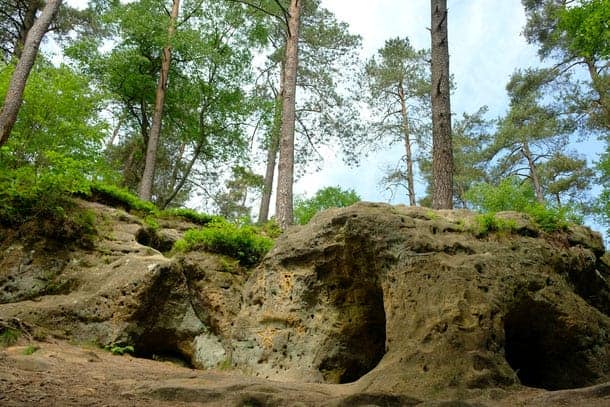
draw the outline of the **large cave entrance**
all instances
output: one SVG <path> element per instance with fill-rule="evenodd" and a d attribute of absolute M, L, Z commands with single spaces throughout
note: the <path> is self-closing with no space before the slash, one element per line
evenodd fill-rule
<path fill-rule="evenodd" d="M 506 317 L 504 322 L 505 336 L 505 357 L 523 385 L 550 390 L 568 389 L 587 386 L 595 383 L 596 375 L 587 367 L 590 362 L 579 344 L 584 338 L 585 334 L 578 331 L 573 325 L 569 325 L 560 313 L 550 304 L 528 298 L 518 304 Z"/>
<path fill-rule="evenodd" d="M 338 310 L 342 324 L 335 340 L 333 348 L 320 363 L 319 368 L 324 377 L 326 382 L 337 383 L 347 383 L 354 382 L 377 366 L 385 353 L 386 331 L 386 322 L 382 288 L 373 282 L 355 281 L 347 287 L 344 283 L 341 290 L 335 291 L 334 300 Z"/>

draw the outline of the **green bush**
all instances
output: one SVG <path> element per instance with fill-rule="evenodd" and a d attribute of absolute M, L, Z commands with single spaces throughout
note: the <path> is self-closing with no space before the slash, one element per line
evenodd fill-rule
<path fill-rule="evenodd" d="M 112 344 L 114 345 L 108 345 L 104 347 L 104 349 L 110 352 L 114 355 L 123 355 L 126 353 L 132 354 L 136 351 L 132 345 Z"/>
<path fill-rule="evenodd" d="M 582 221 L 567 207 L 557 208 L 543 205 L 537 201 L 533 189 L 529 183 L 523 182 L 518 177 L 512 177 L 504 180 L 497 186 L 481 183 L 474 186 L 467 192 L 466 196 L 469 202 L 478 210 L 491 218 L 487 219 L 482 218 L 478 221 L 482 229 L 492 231 L 496 227 L 493 223 L 494 213 L 501 211 L 515 211 L 525 213 L 544 231 L 550 232 L 566 228 L 569 223 L 578 223 Z"/>
<path fill-rule="evenodd" d="M 262 236 L 255 227 L 247 225 L 239 226 L 228 222 L 224 220 L 216 219 L 201 229 L 192 229 L 186 232 L 183 238 L 177 241 L 174 245 L 174 250 L 179 251 L 186 251 L 195 250 L 201 248 L 212 252 L 226 255 L 238 259 L 243 266 L 251 266 L 259 262 L 262 258 L 273 246 L 273 240 L 267 237 Z"/>
<path fill-rule="evenodd" d="M 294 213 L 295 223 L 303 225 L 308 223 L 315 214 L 323 210 L 333 208 L 346 207 L 355 203 L 361 200 L 354 190 L 344 190 L 339 187 L 327 187 L 320 190 L 310 199 L 296 198 L 294 206 Z"/>
<path fill-rule="evenodd" d="M 14 345 L 18 340 L 21 334 L 18 330 L 7 327 L 0 327 L 0 346 L 4 347 L 8 347 Z"/>
<path fill-rule="evenodd" d="M 142 200 L 127 190 L 113 185 L 98 183 L 94 183 L 91 187 L 90 199 L 94 201 L 109 205 L 115 207 L 123 207 L 127 212 L 135 211 L 140 212 L 146 215 L 158 215 L 159 212 L 156 206 L 150 202 Z"/>
<path fill-rule="evenodd" d="M 164 218 L 182 218 L 188 221 L 199 225 L 204 226 L 215 220 L 221 219 L 220 217 L 197 212 L 198 211 L 188 208 L 176 208 L 162 211 L 160 216 Z"/>
<path fill-rule="evenodd" d="M 72 198 L 72 194 L 78 193 L 83 194 L 89 192 L 90 183 L 82 171 L 80 162 L 50 153 L 45 156 L 49 163 L 50 167 L 36 169 L 31 166 L 23 166 L 15 169 L 5 168 L 0 174 L 0 224 L 13 228 L 20 228 L 27 224 L 30 229 L 30 235 L 34 236 L 38 234 L 53 238 L 60 238 L 64 241 L 80 241 L 89 245 L 92 237 L 96 233 L 95 226 L 95 216 L 92 212 L 79 208 Z"/>
<path fill-rule="evenodd" d="M 488 212 L 490 213 L 480 214 L 475 217 L 475 221 L 477 225 L 477 229 L 476 231 L 477 235 L 485 235 L 490 232 L 510 232 L 514 231 L 517 227 L 515 220 L 509 220 L 495 217 L 495 213 Z"/>

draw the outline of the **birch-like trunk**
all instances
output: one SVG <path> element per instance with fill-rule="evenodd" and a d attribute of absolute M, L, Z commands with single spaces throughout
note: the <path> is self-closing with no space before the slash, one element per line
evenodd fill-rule
<path fill-rule="evenodd" d="M 168 84 L 171 58 L 171 41 L 175 31 L 176 22 L 179 10 L 180 0 L 173 0 L 173 4 L 168 29 L 168 44 L 163 48 L 162 55 L 162 65 L 156 92 L 155 105 L 145 158 L 145 166 L 140 186 L 139 195 L 141 199 L 150 201 L 152 196 L 152 189 L 156 164 L 156 158 L 162 124 L 164 102 Z"/>

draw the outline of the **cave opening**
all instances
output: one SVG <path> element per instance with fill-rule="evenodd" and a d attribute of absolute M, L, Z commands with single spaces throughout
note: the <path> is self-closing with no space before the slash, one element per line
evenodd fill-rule
<path fill-rule="evenodd" d="M 133 356 L 135 357 L 165 362 L 170 362 L 185 367 L 192 368 L 194 367 L 191 361 L 190 356 L 183 353 L 180 349 L 176 340 L 172 337 L 171 333 L 164 330 L 157 331 L 155 330 L 140 336 L 133 341 L 134 345 L 134 351 Z"/>
<path fill-rule="evenodd" d="M 376 367 L 385 354 L 386 332 L 386 320 L 382 288 L 372 282 L 360 282 L 350 286 L 342 285 L 342 294 L 336 297 L 338 307 L 344 325 L 336 341 L 335 350 L 322 361 L 319 368 L 324 377 L 326 382 L 343 384 L 354 382 Z"/>
<path fill-rule="evenodd" d="M 578 344 L 582 342 L 581 333 L 567 324 L 561 313 L 550 304 L 528 298 L 521 302 L 508 313 L 504 321 L 505 339 L 505 357 L 510 366 L 516 373 L 521 383 L 526 386 L 551 390 L 568 389 L 582 387 L 594 384 L 597 377 L 588 367 L 589 361 L 582 348 Z"/>

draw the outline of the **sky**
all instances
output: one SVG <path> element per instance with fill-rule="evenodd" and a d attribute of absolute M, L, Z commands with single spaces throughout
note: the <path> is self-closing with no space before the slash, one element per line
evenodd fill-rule
<path fill-rule="evenodd" d="M 483 104 L 489 107 L 488 118 L 496 117 L 506 112 L 508 102 L 505 87 L 512 72 L 516 69 L 539 64 L 536 48 L 528 44 L 520 33 L 525 23 L 525 17 L 520 0 L 448 0 L 448 19 L 450 62 L 450 70 L 455 79 L 456 89 L 451 98 L 451 106 L 455 117 L 461 117 L 462 113 L 475 113 Z M 387 39 L 408 36 L 414 48 L 430 48 L 430 0 L 322 0 L 322 5 L 333 12 L 339 20 L 347 22 L 353 32 L 363 37 L 363 58 L 371 58 Z M 338 186 L 355 190 L 364 200 L 397 203 L 409 203 L 405 190 L 399 191 L 393 196 L 379 186 L 384 167 L 395 167 L 403 153 L 400 145 L 371 156 L 358 168 L 348 168 L 341 163 L 333 152 L 328 152 L 322 171 L 306 175 L 295 184 L 295 193 L 310 196 L 325 186 Z M 415 193 L 421 197 L 424 191 L 424 185 L 420 183 Z"/>

